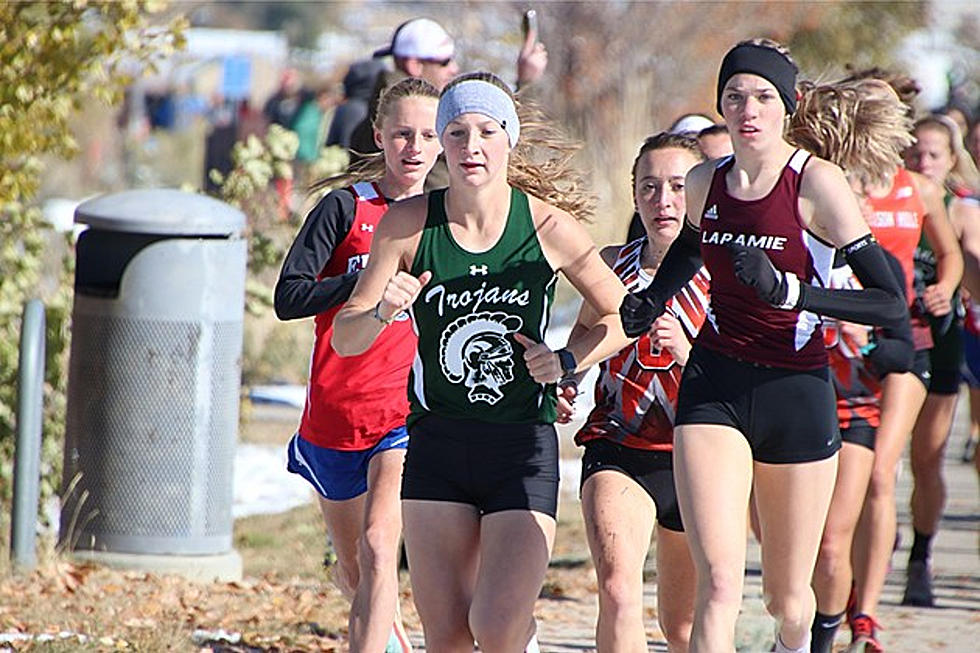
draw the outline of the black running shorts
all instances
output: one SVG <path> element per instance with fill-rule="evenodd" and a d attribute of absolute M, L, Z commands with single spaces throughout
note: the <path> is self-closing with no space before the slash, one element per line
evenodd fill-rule
<path fill-rule="evenodd" d="M 530 510 L 556 517 L 559 473 L 557 432 L 551 423 L 502 424 L 473 420 L 452 419 L 430 414 L 415 422 L 409 429 L 410 436 L 403 474 L 401 496 L 403 500 L 427 500 L 463 503 L 475 506 L 482 515 L 513 509 Z"/>
<path fill-rule="evenodd" d="M 841 437 L 843 442 L 862 446 L 872 451 L 875 449 L 875 444 L 876 428 L 864 423 L 841 430 Z"/>
<path fill-rule="evenodd" d="M 960 371 L 964 360 L 964 328 L 962 319 L 954 319 L 944 333 L 939 333 L 933 328 L 933 347 L 930 351 L 929 358 L 931 373 L 931 377 L 928 389 L 929 393 L 943 395 L 958 394 L 961 377 Z"/>
<path fill-rule="evenodd" d="M 755 461 L 773 464 L 810 462 L 828 458 L 839 450 L 841 441 L 836 413 L 836 398 L 827 367 L 803 371 L 757 365 L 718 353 L 695 344 L 692 350 L 681 381 L 675 425 L 716 424 L 733 427 L 742 433 L 749 443 Z"/>
<path fill-rule="evenodd" d="M 934 329 L 933 334 L 934 346 L 929 352 L 929 363 L 931 374 L 928 388 L 929 394 L 946 395 L 958 395 L 960 384 L 962 380 L 961 371 L 964 360 L 964 329 L 962 320 L 953 320 L 945 333 L 937 333 Z"/>
<path fill-rule="evenodd" d="M 582 463 L 581 481 L 583 486 L 586 480 L 596 472 L 611 470 L 624 474 L 639 484 L 655 503 L 657 522 L 663 527 L 671 531 L 684 532 L 675 489 L 672 461 L 672 451 L 662 451 L 644 450 L 627 447 L 606 439 L 601 438 L 586 442 Z"/>
<path fill-rule="evenodd" d="M 910 371 L 930 392 L 934 392 L 932 389 L 932 374 L 930 358 L 931 349 L 923 349 L 921 350 L 916 350 L 914 355 L 912 367 Z"/>

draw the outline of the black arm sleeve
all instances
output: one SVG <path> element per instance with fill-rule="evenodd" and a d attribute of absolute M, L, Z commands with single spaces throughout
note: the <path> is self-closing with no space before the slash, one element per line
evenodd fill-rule
<path fill-rule="evenodd" d="M 354 198 L 347 189 L 332 192 L 322 199 L 310 213 L 296 237 L 284 261 L 274 292 L 274 306 L 277 317 L 282 320 L 288 320 L 309 317 L 345 302 L 352 292 L 357 278 L 357 272 L 316 280 L 337 247 L 348 234 L 354 219 Z"/>
<path fill-rule="evenodd" d="M 900 332 L 903 327 L 908 328 L 909 314 L 904 292 L 904 286 L 892 271 L 881 248 L 872 236 L 869 234 L 846 246 L 842 250 L 855 275 L 864 287 L 859 290 L 830 289 L 801 283 L 800 296 L 796 308 L 855 323 L 882 327 Z"/>
<path fill-rule="evenodd" d="M 639 293 L 643 298 L 652 298 L 661 302 L 666 302 L 684 287 L 695 275 L 702 266 L 702 261 L 700 247 L 700 231 L 694 227 L 685 219 L 684 223 L 678 236 L 671 245 L 658 268 L 653 281 L 647 288 Z"/>
<path fill-rule="evenodd" d="M 655 319 L 665 311 L 667 301 L 687 283 L 697 272 L 701 265 L 699 241 L 699 232 L 685 220 L 681 232 L 671 245 L 660 265 L 653 281 L 646 289 L 638 293 L 625 295 L 619 310 L 624 333 L 631 338 L 636 337 L 648 330 Z"/>

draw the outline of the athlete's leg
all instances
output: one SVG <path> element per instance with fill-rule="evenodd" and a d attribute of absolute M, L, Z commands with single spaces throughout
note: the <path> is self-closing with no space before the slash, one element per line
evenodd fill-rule
<path fill-rule="evenodd" d="M 876 433 L 874 461 L 867 499 L 860 518 L 852 553 L 857 592 L 856 612 L 875 617 L 888 569 L 894 545 L 896 529 L 896 514 L 895 491 L 897 466 L 921 406 L 926 396 L 926 388 L 913 373 L 889 374 L 884 380 L 881 407 L 881 423 Z"/>
<path fill-rule="evenodd" d="M 924 403 L 915 424 L 912 434 L 910 458 L 914 484 L 911 500 L 913 526 L 919 533 L 933 535 L 938 528 L 946 498 L 946 489 L 943 473 L 943 459 L 956 408 L 957 395 L 929 394 Z"/>
<path fill-rule="evenodd" d="M 835 615 L 844 611 L 851 586 L 853 575 L 850 558 L 855 529 L 866 497 L 875 453 L 866 447 L 848 442 L 844 442 L 840 451 L 838 471 L 813 577 L 813 584 L 818 611 L 826 615 Z"/>
<path fill-rule="evenodd" d="M 672 653 L 685 653 L 689 647 L 694 616 L 695 595 L 697 591 L 696 572 L 686 533 L 671 530 L 658 525 L 656 530 L 657 592 L 659 624 L 668 642 L 668 650 Z"/>
<path fill-rule="evenodd" d="M 596 630 L 596 646 L 600 653 L 633 651 L 640 652 L 648 650 L 643 622 L 643 568 L 653 531 L 656 507 L 649 494 L 635 481 L 624 473 L 610 470 L 594 473 L 585 480 L 582 487 L 582 508 L 588 541 L 596 571 L 599 591 L 599 612 Z M 658 578 L 662 578 L 658 565 Z M 657 594 L 662 596 L 663 588 Z"/>
<path fill-rule="evenodd" d="M 837 454 L 823 460 L 792 464 L 755 463 L 754 487 L 762 537 L 761 541 L 763 586 L 769 612 L 777 621 L 779 638 L 785 646 L 794 649 L 806 645 L 816 608 L 811 583 L 816 558 L 837 471 Z"/>
<path fill-rule="evenodd" d="M 980 438 L 980 387 L 975 388 L 971 386 L 969 390 L 969 398 L 971 419 L 970 422 L 970 438 L 975 444 Z M 980 453 L 974 444 L 972 451 L 972 459 L 978 475 L 980 475 Z"/>
<path fill-rule="evenodd" d="M 365 493 L 351 499 L 340 501 L 332 501 L 319 496 L 319 503 L 330 541 L 336 556 L 336 561 L 332 573 L 334 582 L 348 600 L 353 598 L 360 579 L 357 550 L 359 538 L 362 532 L 366 499 Z"/>
<path fill-rule="evenodd" d="M 902 603 L 909 605 L 932 606 L 934 602 L 929 564 L 930 551 L 933 539 L 938 529 L 946 499 L 946 486 L 943 471 L 944 456 L 953 421 L 958 397 L 954 394 L 929 393 L 921 410 L 912 433 L 910 452 L 910 461 L 914 484 L 910 502 L 912 515 L 913 540 L 906 571 L 907 577 Z"/>
<path fill-rule="evenodd" d="M 426 651 L 434 653 L 473 653 L 474 639 L 468 624 L 468 615 L 473 596 L 479 559 L 480 517 L 475 507 L 467 504 L 437 501 L 403 500 L 404 535 L 415 604 L 424 630 Z"/>
<path fill-rule="evenodd" d="M 747 508 L 752 479 L 752 456 L 747 440 L 734 428 L 718 425 L 697 424 L 678 426 L 675 430 L 674 469 L 679 504 L 697 574 L 697 589 L 694 621 L 691 637 L 691 648 L 698 651 L 730 651 L 734 649 L 734 629 L 742 598 L 746 546 Z"/>
<path fill-rule="evenodd" d="M 533 611 L 547 568 L 555 535 L 556 523 L 554 518 L 541 512 L 526 510 L 504 510 L 483 516 L 480 524 L 479 567 L 474 594 L 469 613 L 469 626 L 481 650 L 487 653 L 518 653 L 524 651 L 535 630 Z"/>
<path fill-rule="evenodd" d="M 405 449 L 391 449 L 375 454 L 370 460 L 368 468 L 368 490 L 364 507 L 363 530 L 358 540 L 358 564 L 360 579 L 352 602 L 349 626 L 351 651 L 382 651 L 388 639 L 395 619 L 398 600 L 398 557 L 401 532 L 401 516 L 399 492 L 405 453 Z"/>
<path fill-rule="evenodd" d="M 970 387 L 971 424 L 970 429 L 971 439 L 976 443 L 980 438 L 980 388 L 974 388 Z M 972 450 L 972 459 L 978 475 L 980 477 L 980 451 L 976 445 Z"/>

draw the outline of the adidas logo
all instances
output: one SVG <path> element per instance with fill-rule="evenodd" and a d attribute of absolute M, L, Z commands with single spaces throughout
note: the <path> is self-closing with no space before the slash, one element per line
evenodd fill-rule
<path fill-rule="evenodd" d="M 708 210 L 704 212 L 703 217 L 705 219 L 714 220 L 718 220 L 717 205 L 712 205 Z"/>

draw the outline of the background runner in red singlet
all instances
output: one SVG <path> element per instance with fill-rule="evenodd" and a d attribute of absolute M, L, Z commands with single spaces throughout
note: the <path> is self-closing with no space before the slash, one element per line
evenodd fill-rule
<path fill-rule="evenodd" d="M 812 626 L 811 653 L 830 653 L 852 585 L 851 550 L 854 532 L 864 504 L 874 463 L 875 433 L 881 421 L 881 377 L 892 370 L 887 359 L 890 342 L 880 333 L 850 322 L 825 318 L 823 327 L 834 379 L 842 443 L 836 480 L 813 579 L 818 610 Z M 850 179 L 873 181 L 891 178 L 903 150 L 911 141 L 906 107 L 882 80 L 864 78 L 806 88 L 791 127 L 789 138 L 842 167 Z M 842 257 L 838 257 L 829 281 L 832 288 L 861 288 L 860 283 Z M 875 645 L 872 620 L 856 620 L 852 634 L 857 646 Z M 896 278 L 905 286 L 904 273 L 898 259 L 888 255 Z M 905 325 L 906 345 L 911 348 L 911 326 Z"/>
<path fill-rule="evenodd" d="M 358 651 L 412 650 L 397 614 L 398 598 L 397 561 L 402 522 L 398 494 L 408 436 L 404 427 L 408 408 L 406 384 L 417 341 L 407 319 L 397 320 L 372 349 L 355 358 L 340 358 L 330 344 L 334 318 L 349 297 L 361 271 L 366 266 L 374 233 L 392 201 L 420 194 L 426 177 L 441 149 L 434 127 L 438 93 L 429 83 L 411 77 L 391 87 L 381 99 L 374 136 L 383 151 L 364 160 L 348 175 L 323 181 L 317 187 L 354 184 L 328 194 L 313 208 L 286 257 L 275 292 L 275 308 L 281 320 L 315 316 L 316 333 L 307 399 L 299 429 L 289 444 L 289 470 L 304 477 L 318 492 L 323 517 L 337 557 L 336 582 L 352 602 L 349 626 L 350 648 Z"/>
<path fill-rule="evenodd" d="M 962 276 L 963 264 L 956 236 L 946 216 L 942 189 L 926 178 L 899 166 L 884 180 L 851 179 L 851 186 L 859 196 L 862 212 L 876 237 L 900 262 L 906 275 L 906 291 L 910 304 L 911 323 L 916 352 L 915 361 L 911 373 L 889 375 L 884 381 L 880 425 L 876 432 L 874 461 L 870 486 L 852 550 L 856 586 L 855 605 L 851 619 L 852 629 L 857 635 L 856 645 L 867 636 L 871 650 L 878 644 L 875 629 L 877 608 L 888 570 L 895 541 L 897 518 L 895 499 L 896 469 L 926 395 L 930 376 L 928 354 L 933 342 L 927 314 L 941 316 L 950 313 L 952 295 Z M 936 257 L 936 280 L 917 297 L 914 288 L 914 252 L 924 234 Z"/>

